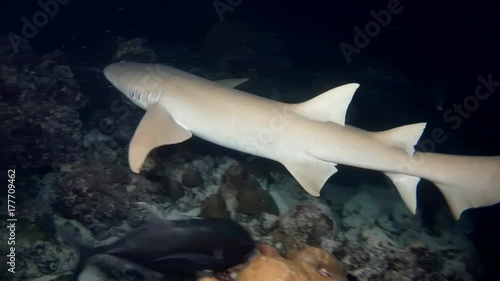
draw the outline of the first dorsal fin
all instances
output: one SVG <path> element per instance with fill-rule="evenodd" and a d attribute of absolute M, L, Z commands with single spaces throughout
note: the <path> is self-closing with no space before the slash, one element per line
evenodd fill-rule
<path fill-rule="evenodd" d="M 241 84 L 242 84 L 248 81 L 250 79 L 248 78 L 234 78 L 230 79 L 225 79 L 214 81 L 215 82 L 219 84 L 230 88 L 234 88 Z"/>
<path fill-rule="evenodd" d="M 192 133 L 178 124 L 164 107 L 159 104 L 154 104 L 148 107 L 147 111 L 136 130 L 130 144 L 129 151 L 129 164 L 132 171 L 136 173 L 139 173 L 143 163 L 150 152 L 155 148 L 163 145 L 179 143 L 191 138 Z"/>
<path fill-rule="evenodd" d="M 356 83 L 350 83 L 334 88 L 307 101 L 293 106 L 296 113 L 309 119 L 322 122 L 333 122 L 345 126 L 345 118 L 347 111 L 349 105 L 356 90 L 360 85 Z"/>

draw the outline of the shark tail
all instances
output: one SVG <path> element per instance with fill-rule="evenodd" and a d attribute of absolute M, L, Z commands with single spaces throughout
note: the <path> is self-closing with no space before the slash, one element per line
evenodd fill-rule
<path fill-rule="evenodd" d="M 452 214 L 457 221 L 466 209 L 490 206 L 500 202 L 500 156 L 464 156 L 429 153 L 418 153 L 419 163 L 425 163 L 424 171 L 429 174 L 429 178 L 439 189 L 445 198 Z"/>
<path fill-rule="evenodd" d="M 436 185 L 445 198 L 452 214 L 455 219 L 459 219 L 463 211 L 468 209 L 489 206 L 500 202 L 500 156 L 464 156 L 429 153 L 415 152 L 414 147 L 418 141 L 425 127 L 425 123 L 419 123 L 398 127 L 387 131 L 372 133 L 375 137 L 389 145 L 404 149 L 410 157 L 401 162 L 401 173 L 389 172 L 384 173 L 396 187 L 404 202 L 411 212 L 415 215 L 417 208 L 417 186 L 422 176 Z"/>
<path fill-rule="evenodd" d="M 401 149 L 407 152 L 410 158 L 414 155 L 415 151 L 414 147 L 420 138 L 426 126 L 426 123 L 417 123 L 403 126 L 380 132 L 376 132 L 371 135 L 387 144 Z M 404 202 L 413 214 L 416 214 L 417 202 L 417 186 L 420 180 L 420 177 L 397 173 L 385 172 L 384 174 L 392 181 L 402 198 Z"/>

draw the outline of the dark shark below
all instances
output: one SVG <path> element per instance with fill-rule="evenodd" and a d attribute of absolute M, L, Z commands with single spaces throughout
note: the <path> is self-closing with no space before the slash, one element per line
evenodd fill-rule
<path fill-rule="evenodd" d="M 100 254 L 109 254 L 123 259 L 160 273 L 194 273 L 205 270 L 221 271 L 246 261 L 251 254 L 255 246 L 254 242 L 247 231 L 236 221 L 221 219 L 201 219 L 169 220 L 157 218 L 153 218 L 137 229 L 127 234 L 117 241 L 109 245 L 82 249 L 80 261 L 75 272 L 75 280 L 83 269 L 89 257 Z"/>

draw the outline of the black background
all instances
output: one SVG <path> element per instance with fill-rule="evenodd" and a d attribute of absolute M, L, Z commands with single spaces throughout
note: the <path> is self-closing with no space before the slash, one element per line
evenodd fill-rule
<path fill-rule="evenodd" d="M 433 1 L 414 0 L 401 2 L 404 11 L 393 16 L 388 28 L 382 30 L 359 55 L 353 55 L 353 64 L 362 64 L 365 59 L 380 58 L 423 84 L 439 83 L 445 86 L 447 98 L 446 108 L 462 103 L 465 98 L 473 93 L 478 84 L 477 77 L 492 75 L 494 81 L 500 81 L 499 64 L 500 11 L 492 1 Z M 71 0 L 68 4 L 60 5 L 60 11 L 28 42 L 35 53 L 45 53 L 60 47 L 75 61 L 79 60 L 106 64 L 114 50 L 106 47 L 117 36 L 146 38 L 157 44 L 173 42 L 194 47 L 202 43 L 214 24 L 221 21 L 214 7 L 214 1 L 123 1 Z M 373 19 L 369 11 L 385 9 L 389 1 L 313 1 L 287 1 L 283 0 L 265 1 L 243 0 L 233 10 L 224 13 L 225 19 L 243 21 L 258 29 L 274 33 L 284 40 L 288 57 L 293 58 L 294 64 L 313 71 L 348 68 L 353 67 L 346 62 L 338 45 L 343 41 L 353 44 L 354 26 L 362 27 Z M 463 147 L 448 149 L 445 144 L 437 146 L 436 151 L 469 154 L 500 155 L 500 87 L 485 101 L 481 102 L 480 108 L 464 120 L 459 129 L 453 130 L 447 122 L 433 126 L 443 126 L 464 143 Z M 482 255 L 491 280 L 500 280 L 500 212 L 497 206 L 473 213 L 476 230 L 474 234 L 477 248 Z M 22 35 L 22 17 L 31 18 L 40 8 L 36 1 L 3 1 L 0 5 L 0 34 L 4 36 L 11 32 Z M 429 107 L 426 114 L 439 120 L 441 114 Z M 374 107 L 357 99 L 352 102 L 359 108 Z M 371 118 L 360 118 L 357 125 L 364 124 L 369 127 Z M 390 112 L 389 108 L 382 108 L 381 112 Z M 220 0 L 224 4 L 230 1 Z"/>

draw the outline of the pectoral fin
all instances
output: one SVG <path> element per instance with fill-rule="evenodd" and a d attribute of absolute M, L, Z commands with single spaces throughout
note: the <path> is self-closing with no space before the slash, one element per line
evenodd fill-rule
<path fill-rule="evenodd" d="M 282 163 L 292 175 L 306 191 L 310 194 L 314 196 L 319 196 L 321 190 L 328 178 L 337 172 L 336 164 L 334 163 L 324 161 L 314 158 L 309 158 L 305 157 L 297 160 L 287 161 L 282 161 Z"/>
<path fill-rule="evenodd" d="M 136 173 L 139 173 L 143 163 L 150 151 L 159 146 L 183 142 L 191 137 L 192 133 L 178 124 L 164 107 L 158 104 L 154 104 L 148 108 L 146 113 L 140 123 L 135 132 L 129 147 L 129 164 L 132 171 Z"/>

